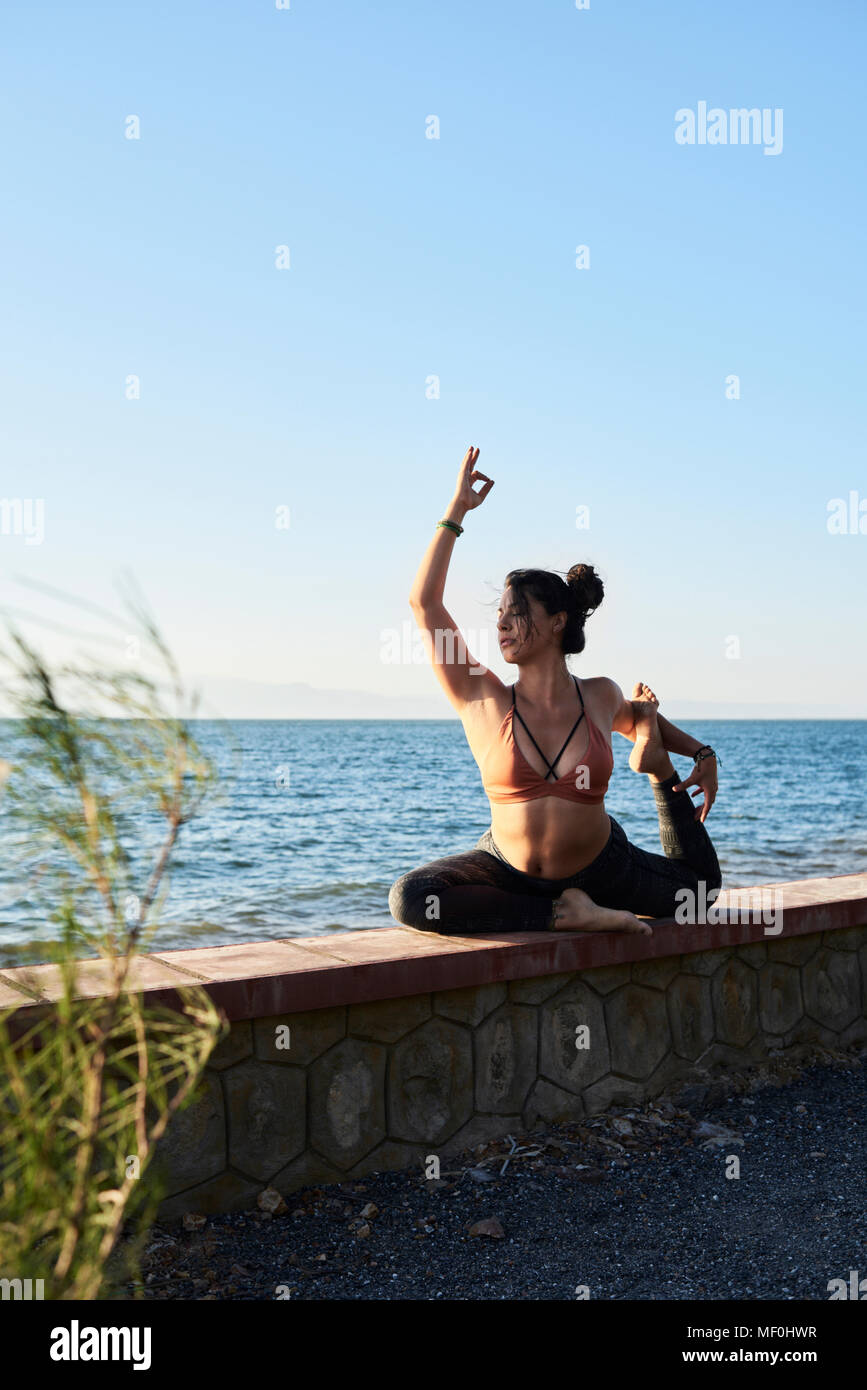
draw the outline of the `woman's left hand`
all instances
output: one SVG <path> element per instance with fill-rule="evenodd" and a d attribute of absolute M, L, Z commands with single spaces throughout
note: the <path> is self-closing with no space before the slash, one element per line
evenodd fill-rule
<path fill-rule="evenodd" d="M 702 757 L 700 762 L 694 765 L 691 776 L 684 781 L 675 785 L 673 791 L 685 790 L 695 785 L 699 790 L 689 793 L 696 799 L 702 794 L 704 798 L 702 807 L 696 810 L 695 819 L 704 823 L 715 800 L 718 788 L 717 767 L 716 756 Z"/>

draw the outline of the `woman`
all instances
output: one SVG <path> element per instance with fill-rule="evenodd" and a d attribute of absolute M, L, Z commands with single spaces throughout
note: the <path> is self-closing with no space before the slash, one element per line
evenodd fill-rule
<path fill-rule="evenodd" d="M 537 569 L 509 573 L 498 611 L 498 634 L 502 656 L 519 670 L 512 688 L 470 657 L 443 600 L 448 563 L 467 512 L 480 507 L 494 482 L 474 469 L 480 451 L 470 446 L 461 465 L 455 495 L 422 561 L 409 600 L 442 686 L 459 714 L 491 804 L 492 824 L 472 852 L 446 857 L 404 875 L 392 886 L 388 903 L 395 919 L 405 925 L 452 935 L 510 930 L 622 930 L 650 935 L 651 928 L 635 916 L 670 917 L 684 901 L 682 890 L 718 890 L 722 876 L 704 822 L 717 793 L 715 753 L 658 716 L 656 695 L 642 683 L 627 701 L 614 681 L 604 677 L 576 679 L 567 669 L 566 656 L 584 650 L 584 621 L 603 599 L 603 584 L 590 565 L 575 565 L 566 579 Z M 656 802 L 663 856 L 635 848 L 603 806 L 613 762 L 610 735 L 614 730 L 634 742 L 629 766 L 649 778 Z M 680 784 L 668 752 L 694 756 L 692 777 Z M 705 799 L 699 812 L 686 789 L 694 784 Z"/>

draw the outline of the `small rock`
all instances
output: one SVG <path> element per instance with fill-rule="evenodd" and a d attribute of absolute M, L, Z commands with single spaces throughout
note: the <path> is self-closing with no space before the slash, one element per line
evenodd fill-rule
<path fill-rule="evenodd" d="M 693 1130 L 693 1137 L 703 1141 L 701 1147 L 705 1148 L 722 1147 L 729 1145 L 743 1145 L 743 1138 L 739 1135 L 723 1126 L 703 1120 Z"/>
<path fill-rule="evenodd" d="M 204 1227 L 207 1219 L 205 1215 L 194 1213 L 186 1213 L 183 1217 L 183 1229 L 189 1232 L 197 1231 Z"/>
<path fill-rule="evenodd" d="M 505 1232 L 501 1224 L 497 1218 L 487 1218 L 476 1223 L 470 1227 L 468 1234 L 471 1236 L 484 1236 L 495 1239 L 503 1239 L 505 1236 Z"/>
<path fill-rule="evenodd" d="M 624 1118 L 614 1118 L 611 1123 L 615 1133 L 622 1135 L 633 1135 L 634 1131 L 633 1126 L 629 1120 Z"/>
<path fill-rule="evenodd" d="M 372 1202 L 367 1202 L 359 1213 L 361 1217 L 367 1220 L 371 1220 L 378 1216 L 379 1212 L 379 1208 Z"/>
<path fill-rule="evenodd" d="M 483 1168 L 474 1168 L 469 1170 L 469 1175 L 474 1182 L 481 1183 L 485 1183 L 495 1181 L 495 1175 Z"/>
<path fill-rule="evenodd" d="M 285 1214 L 288 1209 L 287 1205 L 281 1193 L 273 1187 L 268 1187 L 258 1194 L 257 1203 L 260 1210 L 275 1216 Z"/>
<path fill-rule="evenodd" d="M 371 1228 L 369 1224 L 365 1223 L 357 1228 L 355 1232 L 356 1239 L 364 1239 L 370 1236 L 371 1232 Z"/>
<path fill-rule="evenodd" d="M 807 1114 L 807 1106 L 803 1104 L 799 1104 L 794 1107 L 795 1113 L 803 1114 Z"/>

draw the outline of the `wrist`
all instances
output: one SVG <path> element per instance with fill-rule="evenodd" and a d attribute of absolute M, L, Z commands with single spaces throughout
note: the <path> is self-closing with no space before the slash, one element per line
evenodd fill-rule
<path fill-rule="evenodd" d="M 458 524 L 462 524 L 467 512 L 469 509 L 459 500 L 452 500 L 448 508 L 443 514 L 442 519 L 453 521 Z"/>

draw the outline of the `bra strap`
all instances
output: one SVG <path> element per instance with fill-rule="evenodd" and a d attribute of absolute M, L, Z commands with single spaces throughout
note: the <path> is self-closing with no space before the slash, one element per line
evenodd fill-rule
<path fill-rule="evenodd" d="M 512 703 L 514 711 L 540 756 L 546 764 L 548 771 L 545 775 L 544 780 L 553 775 L 557 779 L 555 769 L 567 746 L 585 716 L 584 701 L 574 675 L 573 677 L 581 702 L 581 713 L 572 728 L 555 759 L 551 763 L 539 746 L 520 713 L 517 709 L 514 683 L 512 687 Z"/>

